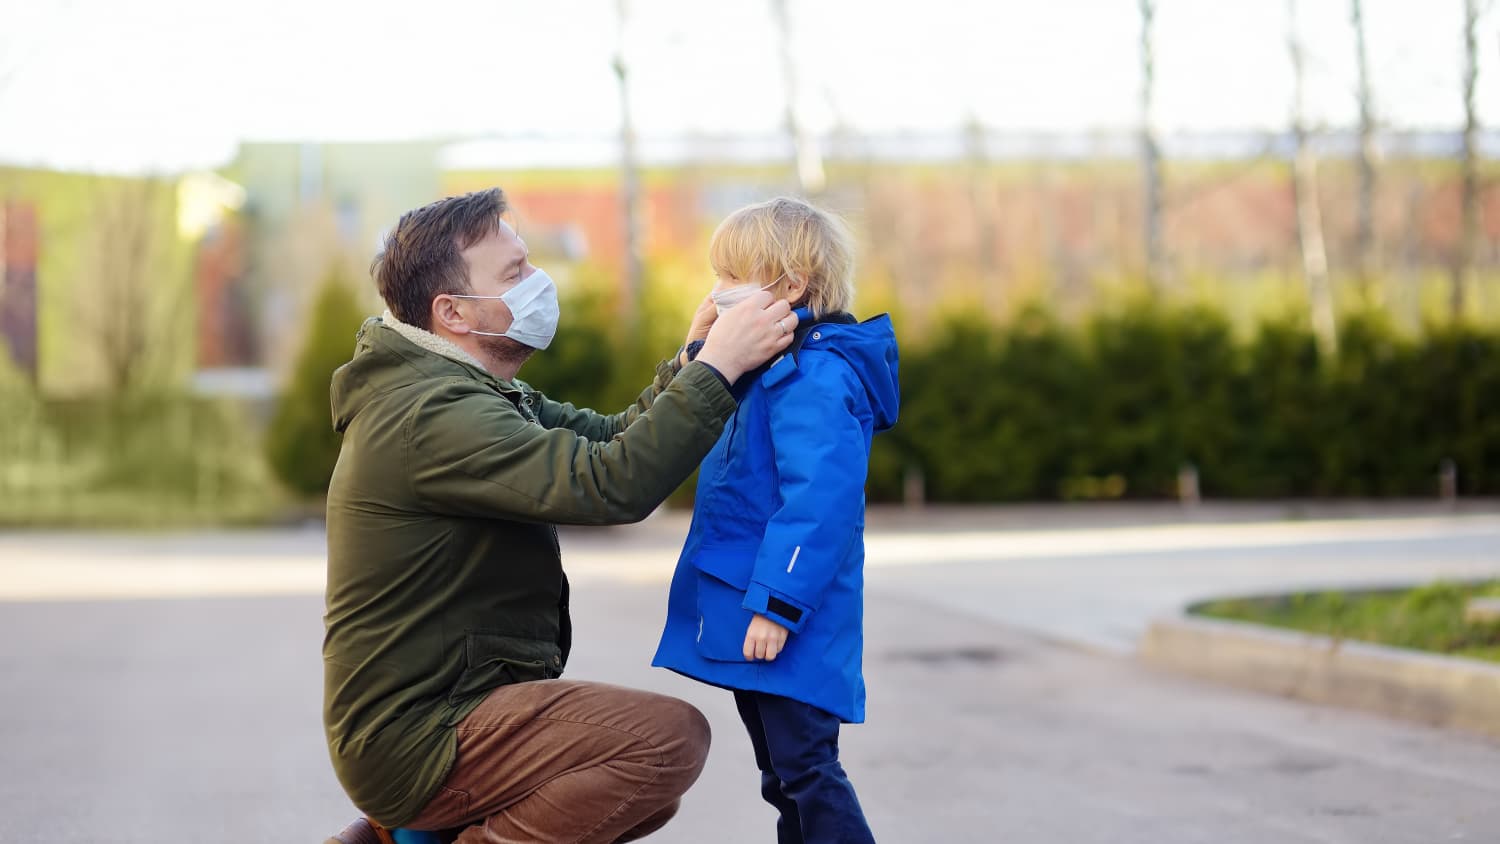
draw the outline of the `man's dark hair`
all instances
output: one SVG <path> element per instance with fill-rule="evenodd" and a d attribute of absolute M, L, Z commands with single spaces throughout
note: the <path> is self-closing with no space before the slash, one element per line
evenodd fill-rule
<path fill-rule="evenodd" d="M 369 270 L 381 296 L 397 320 L 431 331 L 431 303 L 437 295 L 467 293 L 470 288 L 466 261 L 460 252 L 498 229 L 501 215 L 507 211 L 507 201 L 501 188 L 493 188 L 437 201 L 404 214 L 386 237 Z"/>

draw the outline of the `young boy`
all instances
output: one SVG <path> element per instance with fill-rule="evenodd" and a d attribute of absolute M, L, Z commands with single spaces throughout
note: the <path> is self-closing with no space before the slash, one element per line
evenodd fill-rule
<path fill-rule="evenodd" d="M 781 198 L 737 210 L 717 228 L 710 245 L 710 261 L 718 279 L 712 295 L 719 307 L 729 307 L 759 288 L 797 306 L 797 337 L 785 355 L 736 383 L 739 409 L 701 466 L 693 521 L 671 585 L 666 626 L 653 664 L 732 691 L 762 774 L 762 796 L 779 811 L 778 842 L 873 842 L 853 787 L 838 760 L 840 723 L 863 723 L 865 711 L 862 653 L 864 487 L 872 435 L 895 424 L 899 405 L 898 354 L 890 319 L 883 316 L 859 324 L 848 313 L 853 297 L 853 247 L 839 220 L 799 200 Z"/>

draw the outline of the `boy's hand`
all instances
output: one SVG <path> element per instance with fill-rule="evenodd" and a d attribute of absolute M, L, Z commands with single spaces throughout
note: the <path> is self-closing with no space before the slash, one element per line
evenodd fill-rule
<path fill-rule="evenodd" d="M 684 349 L 680 354 L 679 367 L 687 366 L 688 361 L 686 347 L 696 341 L 705 341 L 718 316 L 717 308 L 711 295 L 706 295 L 696 310 L 684 343 Z"/>
<path fill-rule="evenodd" d="M 706 340 L 713 325 L 718 317 L 717 308 L 711 295 L 706 295 L 695 311 L 686 339 L 686 343 L 702 340 Z"/>
<path fill-rule="evenodd" d="M 773 661 L 784 648 L 789 632 L 786 628 L 762 615 L 756 615 L 749 625 L 743 648 L 743 656 L 750 661 L 762 660 Z"/>

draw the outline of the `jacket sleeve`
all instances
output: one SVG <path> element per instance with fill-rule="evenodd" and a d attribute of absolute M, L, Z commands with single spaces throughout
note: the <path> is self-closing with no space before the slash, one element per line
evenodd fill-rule
<path fill-rule="evenodd" d="M 606 442 L 620 433 L 649 409 L 656 398 L 673 380 L 675 373 L 670 361 L 663 361 L 658 365 L 653 383 L 642 392 L 634 403 L 619 413 L 606 415 L 587 408 L 579 408 L 570 403 L 553 401 L 540 392 L 535 393 L 538 399 L 538 417 L 545 428 L 564 428 L 595 442 Z"/>
<path fill-rule="evenodd" d="M 766 616 L 797 633 L 818 607 L 859 535 L 864 509 L 864 487 L 867 475 L 869 430 L 863 390 L 851 369 L 838 358 L 820 360 L 816 369 L 804 369 L 768 390 L 770 426 L 782 505 L 767 525 L 743 604 L 744 608 Z M 804 355 L 804 365 L 813 363 L 811 355 Z"/>
<path fill-rule="evenodd" d="M 715 374 L 704 365 L 689 365 L 617 438 L 597 443 L 566 428 L 549 428 L 527 421 L 509 400 L 475 382 L 462 381 L 440 387 L 418 404 L 404 421 L 406 469 L 417 500 L 434 512 L 464 517 L 497 518 L 564 524 L 616 524 L 637 521 L 648 515 L 689 475 L 715 443 L 737 404 Z"/>

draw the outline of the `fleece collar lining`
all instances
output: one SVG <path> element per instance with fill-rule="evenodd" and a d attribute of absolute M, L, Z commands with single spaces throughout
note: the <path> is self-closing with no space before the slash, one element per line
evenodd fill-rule
<path fill-rule="evenodd" d="M 402 322 L 388 308 L 381 317 L 382 323 L 397 331 L 402 337 L 422 349 L 459 362 L 473 366 L 483 371 L 488 371 L 477 359 L 452 342 L 438 335 L 415 326 Z"/>

